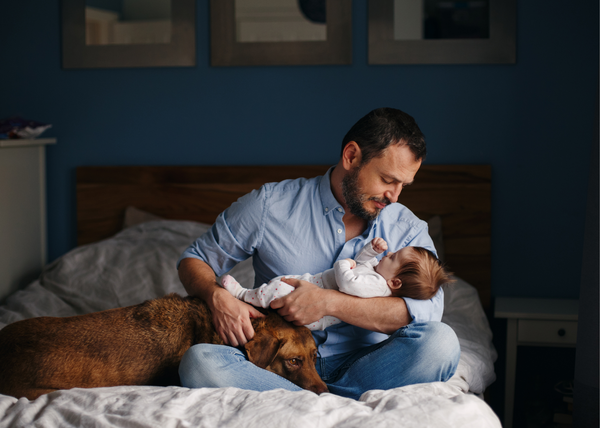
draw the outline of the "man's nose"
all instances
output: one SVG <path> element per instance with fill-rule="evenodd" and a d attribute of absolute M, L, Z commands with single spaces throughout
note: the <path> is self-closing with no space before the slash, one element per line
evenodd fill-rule
<path fill-rule="evenodd" d="M 402 186 L 403 185 L 399 184 L 393 188 L 389 189 L 385 194 L 385 197 L 390 200 L 391 204 L 397 202 L 400 194 L 402 190 Z"/>

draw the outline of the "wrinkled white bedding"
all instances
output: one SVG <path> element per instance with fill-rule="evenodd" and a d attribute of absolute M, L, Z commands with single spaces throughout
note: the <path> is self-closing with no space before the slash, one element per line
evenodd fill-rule
<path fill-rule="evenodd" d="M 279 390 L 259 393 L 232 388 L 200 389 L 127 386 L 109 388 L 77 389 L 55 392 L 31 401 L 0 395 L 0 426 L 28 426 L 155 427 L 195 426 L 204 427 L 304 427 L 308 426 L 331 427 L 397 426 L 410 427 L 501 427 L 500 422 L 489 406 L 475 395 L 483 392 L 495 379 L 493 364 L 497 355 L 491 343 L 492 334 L 474 288 L 459 278 L 445 293 L 445 310 L 443 320 L 457 332 L 461 346 L 461 359 L 455 376 L 446 383 L 432 383 L 408 386 L 388 391 L 368 391 L 357 401 L 329 394 L 318 396 L 308 391 L 294 392 Z M 68 316 L 135 304 L 173 292 L 186 294 L 178 279 L 174 264 L 182 251 L 210 226 L 192 222 L 159 220 L 134 226 L 105 241 L 77 248 L 47 266 L 38 280 L 9 297 L 0 310 L 0 328 L 17 320 L 39 316 Z M 253 273 L 250 261 L 238 264 L 232 274 L 243 284 L 253 284 Z"/>

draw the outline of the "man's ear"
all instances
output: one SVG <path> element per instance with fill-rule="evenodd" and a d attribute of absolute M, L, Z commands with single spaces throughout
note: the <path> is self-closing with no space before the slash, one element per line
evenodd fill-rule
<path fill-rule="evenodd" d="M 349 170 L 356 167 L 356 166 L 360 165 L 362 158 L 362 153 L 360 148 L 355 141 L 351 141 L 346 144 L 342 153 L 342 162 L 345 170 Z"/>
<path fill-rule="evenodd" d="M 388 288 L 389 287 L 395 290 L 399 289 L 402 285 L 402 281 L 398 278 L 393 278 L 387 281 Z"/>
<path fill-rule="evenodd" d="M 246 343 L 245 348 L 249 361 L 261 368 L 266 369 L 274 360 L 280 348 L 283 344 L 283 342 L 265 331 L 261 331 L 256 333 L 253 339 Z"/>

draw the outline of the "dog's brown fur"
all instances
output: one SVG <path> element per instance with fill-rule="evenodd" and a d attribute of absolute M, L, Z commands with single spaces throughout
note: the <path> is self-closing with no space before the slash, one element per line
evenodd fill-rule
<path fill-rule="evenodd" d="M 211 312 L 201 299 L 170 294 L 164 297 L 132 306 L 65 318 L 41 317 L 15 322 L 0 330 L 0 393 L 20 398 L 25 397 L 31 400 L 58 389 L 83 388 L 125 385 L 159 385 L 178 384 L 177 370 L 183 354 L 193 345 L 199 343 L 224 344 L 213 328 Z M 315 370 L 316 346 L 309 330 L 286 322 L 274 312 L 269 312 L 266 317 L 252 320 L 256 336 L 245 345 L 249 360 L 258 366 L 280 375 L 301 387 L 317 393 L 327 392 L 327 388 Z"/>

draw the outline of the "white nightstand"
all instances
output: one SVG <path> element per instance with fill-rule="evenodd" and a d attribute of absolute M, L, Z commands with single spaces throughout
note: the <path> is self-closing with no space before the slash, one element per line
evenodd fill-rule
<path fill-rule="evenodd" d="M 495 302 L 495 318 L 507 318 L 506 380 L 505 387 L 505 407 L 504 428 L 511 428 L 513 415 L 515 380 L 517 356 L 517 346 L 547 346 L 574 347 L 576 342 L 578 311 L 578 300 L 546 299 L 516 298 L 497 298 Z"/>
<path fill-rule="evenodd" d="M 0 140 L 0 300 L 37 278 L 46 262 L 46 172 L 45 147 L 56 142 L 54 138 L 30 139 L 10 139 Z"/>

